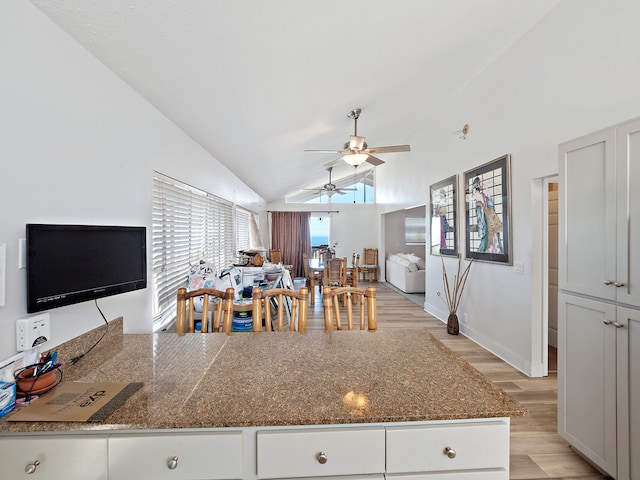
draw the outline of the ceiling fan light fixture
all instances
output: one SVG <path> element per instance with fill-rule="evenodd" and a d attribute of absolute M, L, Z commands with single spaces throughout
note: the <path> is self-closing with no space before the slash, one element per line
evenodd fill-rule
<path fill-rule="evenodd" d="M 369 156 L 368 154 L 364 153 L 355 153 L 353 154 L 348 154 L 344 156 L 343 157 L 344 160 L 349 164 L 355 167 L 359 166 L 360 165 L 366 161 Z"/>
<path fill-rule="evenodd" d="M 348 145 L 348 148 L 352 150 L 358 150 L 358 151 L 363 149 L 366 148 L 365 139 L 365 137 L 355 135 L 351 135 L 350 138 Z"/>

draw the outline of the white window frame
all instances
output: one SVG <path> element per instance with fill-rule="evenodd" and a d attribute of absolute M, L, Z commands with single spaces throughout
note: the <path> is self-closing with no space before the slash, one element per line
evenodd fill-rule
<path fill-rule="evenodd" d="M 235 234 L 233 204 L 202 190 L 154 171 L 153 178 L 153 216 L 152 229 L 153 303 L 154 331 L 161 330 L 171 323 L 175 316 L 177 289 L 186 285 L 189 267 L 203 260 L 210 262 L 218 269 L 232 264 L 235 254 Z"/>

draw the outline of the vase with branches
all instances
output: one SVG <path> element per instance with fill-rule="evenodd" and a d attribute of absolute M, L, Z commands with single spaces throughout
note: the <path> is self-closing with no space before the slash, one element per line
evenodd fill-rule
<path fill-rule="evenodd" d="M 440 291 L 436 294 L 444 301 L 448 308 L 449 314 L 447 321 L 447 333 L 454 335 L 459 335 L 459 324 L 457 316 L 457 311 L 468 276 L 473 259 L 471 259 L 464 270 L 462 270 L 462 259 L 460 254 L 458 254 L 458 263 L 457 272 L 453 279 L 453 285 L 449 285 L 449 280 L 443 257 L 441 257 L 443 273 L 444 296 Z"/>

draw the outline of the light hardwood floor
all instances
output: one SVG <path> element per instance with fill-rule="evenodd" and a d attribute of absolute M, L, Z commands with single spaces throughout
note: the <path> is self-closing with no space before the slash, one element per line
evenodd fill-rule
<path fill-rule="evenodd" d="M 377 291 L 378 321 L 379 329 L 417 327 L 426 327 L 433 335 L 466 360 L 494 383 L 528 408 L 529 416 L 511 418 L 510 478 L 531 480 L 554 479 L 577 479 L 590 480 L 611 478 L 600 473 L 575 453 L 557 433 L 557 376 L 555 370 L 555 352 L 551 348 L 550 355 L 549 376 L 544 378 L 529 378 L 472 341 L 462 335 L 454 336 L 447 334 L 445 324 L 382 283 L 373 283 Z M 316 303 L 308 308 L 308 329 L 324 329 L 321 295 L 316 294 Z M 362 282 L 358 287 L 367 287 L 368 283 Z"/>

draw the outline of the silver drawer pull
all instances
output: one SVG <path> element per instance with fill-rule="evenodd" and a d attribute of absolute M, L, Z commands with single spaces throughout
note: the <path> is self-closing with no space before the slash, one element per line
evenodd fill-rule
<path fill-rule="evenodd" d="M 179 457 L 175 456 L 170 459 L 169 460 L 167 464 L 168 468 L 172 470 L 177 468 L 178 464 L 178 458 Z"/>
<path fill-rule="evenodd" d="M 35 473 L 37 468 L 40 464 L 40 462 L 39 460 L 35 460 L 35 461 L 29 464 L 25 467 L 25 471 L 27 474 L 31 474 Z"/>
<path fill-rule="evenodd" d="M 617 322 L 614 322 L 614 326 L 617 328 L 623 328 L 624 326 L 624 325 Z"/>
<path fill-rule="evenodd" d="M 324 464 L 326 463 L 328 459 L 326 453 L 322 451 L 317 455 L 317 459 L 320 464 Z"/>
<path fill-rule="evenodd" d="M 604 321 L 603 319 L 603 324 L 607 325 L 611 325 L 613 322 L 609 320 L 605 319 Z"/>
<path fill-rule="evenodd" d="M 619 288 L 625 286 L 625 283 L 619 282 L 614 282 L 614 285 Z"/>
<path fill-rule="evenodd" d="M 457 454 L 456 451 L 452 448 L 448 446 L 446 448 L 445 446 L 444 452 L 447 456 L 447 457 L 451 459 L 455 458 Z"/>
<path fill-rule="evenodd" d="M 614 282 L 611 280 L 605 280 L 603 281 L 604 285 L 612 285 Z"/>

